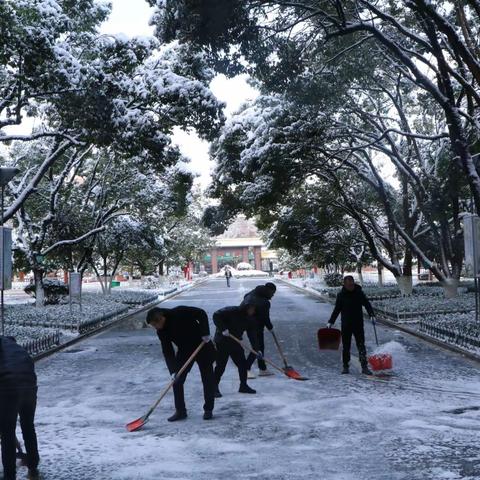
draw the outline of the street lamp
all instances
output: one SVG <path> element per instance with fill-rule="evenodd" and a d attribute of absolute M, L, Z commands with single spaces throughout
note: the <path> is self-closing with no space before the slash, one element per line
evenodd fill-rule
<path fill-rule="evenodd" d="M 1 218 L 0 222 L 1 230 L 1 237 L 0 241 L 2 242 L 1 249 L 2 255 L 0 269 L 1 293 L 0 298 L 0 316 L 2 337 L 4 334 L 4 292 L 5 284 L 4 280 L 5 250 L 4 229 L 3 231 L 4 221 L 4 192 L 6 186 L 20 170 L 15 167 L 0 167 L 0 176 L 1 198 Z"/>

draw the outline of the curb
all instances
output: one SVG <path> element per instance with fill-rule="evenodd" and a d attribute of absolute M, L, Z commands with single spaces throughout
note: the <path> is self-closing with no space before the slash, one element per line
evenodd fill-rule
<path fill-rule="evenodd" d="M 165 301 L 175 297 L 186 291 L 205 283 L 205 281 L 201 281 L 190 287 L 182 290 L 177 290 L 170 294 L 160 299 L 140 307 L 123 315 L 111 322 L 100 326 L 92 330 L 78 336 L 68 341 L 36 355 L 32 357 L 35 362 L 47 358 L 80 342 L 87 339 L 87 338 L 95 336 L 116 326 L 125 320 L 153 307 Z"/>
<path fill-rule="evenodd" d="M 472 352 L 469 352 L 458 347 L 457 346 L 448 344 L 425 334 L 396 323 L 381 316 L 377 318 L 377 322 L 394 329 L 402 331 L 433 345 L 440 347 L 474 361 L 480 363 L 480 356 Z M 313 297 L 322 299 L 326 303 L 334 304 L 328 298 L 321 294 L 312 292 L 300 286 L 294 285 L 283 279 L 278 279 L 283 283 L 305 294 Z"/>

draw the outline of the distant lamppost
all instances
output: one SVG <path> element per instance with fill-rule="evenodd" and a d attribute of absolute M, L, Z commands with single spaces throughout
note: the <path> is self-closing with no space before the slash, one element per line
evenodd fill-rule
<path fill-rule="evenodd" d="M 4 294 L 5 282 L 4 276 L 5 258 L 6 254 L 5 250 L 4 223 L 4 193 L 6 185 L 12 180 L 15 175 L 19 173 L 19 169 L 15 167 L 0 167 L 0 176 L 1 198 L 1 219 L 0 223 L 1 229 L 1 237 L 0 241 L 2 242 L 1 249 L 2 255 L 1 259 L 0 272 L 1 292 L 0 301 L 0 308 L 1 330 L 3 336 L 4 334 Z"/>

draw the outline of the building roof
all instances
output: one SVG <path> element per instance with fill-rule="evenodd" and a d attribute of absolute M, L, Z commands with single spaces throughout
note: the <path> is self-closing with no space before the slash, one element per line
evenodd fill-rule
<path fill-rule="evenodd" d="M 265 245 L 262 239 L 257 237 L 233 238 L 223 238 L 217 237 L 216 242 L 216 247 L 224 248 L 226 247 L 230 248 L 239 247 L 252 247 L 259 246 L 261 247 Z"/>

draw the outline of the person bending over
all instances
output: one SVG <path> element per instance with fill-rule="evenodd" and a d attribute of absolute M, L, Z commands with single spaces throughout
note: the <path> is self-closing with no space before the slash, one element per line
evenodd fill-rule
<path fill-rule="evenodd" d="M 171 309 L 155 307 L 148 311 L 146 321 L 156 331 L 161 344 L 165 360 L 170 373 L 175 381 L 173 387 L 174 395 L 175 413 L 167 420 L 171 422 L 186 419 L 187 413 L 184 396 L 184 385 L 186 378 L 194 363 L 198 364 L 203 385 L 204 399 L 204 419 L 209 421 L 213 417 L 215 384 L 215 379 L 213 369 L 213 364 L 215 360 L 215 347 L 211 341 L 208 317 L 205 311 L 199 308 L 184 306 L 178 306 Z M 193 361 L 179 377 L 177 373 L 202 341 L 206 342 Z M 173 350 L 176 345 L 177 351 Z"/>

